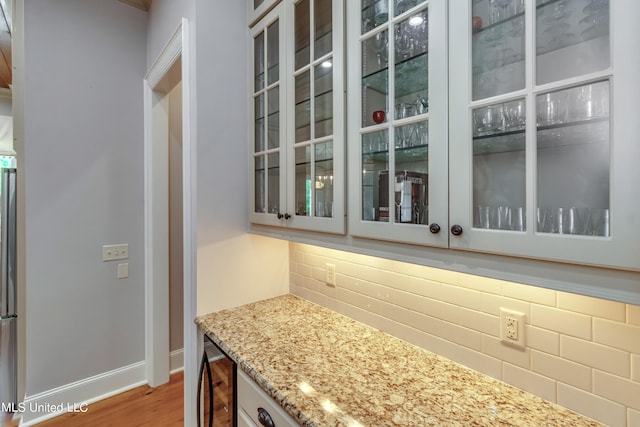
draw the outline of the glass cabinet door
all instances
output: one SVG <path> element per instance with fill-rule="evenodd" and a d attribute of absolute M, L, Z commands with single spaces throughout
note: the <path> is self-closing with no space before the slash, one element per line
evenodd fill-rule
<path fill-rule="evenodd" d="M 447 214 L 446 129 L 446 76 L 446 3 L 412 0 L 360 0 L 348 5 L 352 14 L 361 18 L 349 30 L 351 87 L 360 89 L 348 98 L 350 116 L 355 117 L 353 129 L 349 133 L 352 190 L 350 223 L 353 234 L 423 244 L 447 245 Z"/>
<path fill-rule="evenodd" d="M 251 122 L 253 131 L 252 158 L 253 177 L 250 215 L 251 221 L 269 224 L 276 224 L 281 220 L 285 210 L 285 195 L 286 181 L 283 177 L 286 151 L 283 146 L 284 136 L 284 113 L 282 109 L 284 102 L 281 80 L 281 70 L 284 64 L 283 53 L 280 45 L 283 38 L 280 13 L 280 6 L 268 14 L 252 31 L 252 75 L 251 79 L 252 89 L 252 117 Z"/>
<path fill-rule="evenodd" d="M 290 96 L 289 104 L 291 115 L 289 136 L 291 157 L 295 163 L 290 170 L 290 186 L 293 190 L 290 196 L 288 211 L 293 215 L 287 226 L 328 232 L 345 233 L 344 188 L 344 111 L 342 94 L 344 89 L 342 50 L 343 37 L 342 26 L 343 6 L 341 0 L 298 0 L 289 2 L 293 18 L 290 34 L 290 50 L 292 62 L 289 68 Z"/>
<path fill-rule="evenodd" d="M 618 103 L 620 114 L 613 123 L 614 95 L 637 85 L 627 79 L 630 69 L 637 68 L 639 53 L 625 52 L 613 68 L 612 31 L 623 28 L 631 34 L 639 35 L 620 5 L 618 10 L 610 0 L 471 0 L 460 3 L 461 11 L 451 16 L 451 99 L 453 120 L 449 131 L 452 143 L 451 180 L 451 220 L 458 228 L 450 240 L 453 247 L 584 263 L 639 268 L 640 264 L 624 254 L 624 222 L 635 223 L 639 208 L 637 203 L 614 198 L 619 171 L 614 166 L 636 149 L 629 146 L 627 139 L 615 139 L 637 126 L 623 116 L 624 104 Z M 634 13 L 637 21 L 639 6 L 629 3 L 626 13 Z"/>

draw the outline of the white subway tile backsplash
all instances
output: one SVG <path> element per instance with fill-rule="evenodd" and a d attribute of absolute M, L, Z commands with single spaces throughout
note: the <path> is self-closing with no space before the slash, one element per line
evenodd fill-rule
<path fill-rule="evenodd" d="M 481 352 L 468 349 L 468 348 L 461 347 L 459 360 L 456 361 L 463 365 L 497 379 L 502 379 L 502 366 L 503 362 L 497 358 L 489 356 Z"/>
<path fill-rule="evenodd" d="M 424 348 L 429 351 L 454 361 L 459 361 L 462 347 L 448 340 L 444 339 L 428 334 L 426 334 Z"/>
<path fill-rule="evenodd" d="M 627 305 L 627 323 L 632 324 L 630 325 L 640 326 L 640 306 L 634 305 Z"/>
<path fill-rule="evenodd" d="M 621 322 L 625 322 L 626 313 L 625 304 L 617 302 L 573 294 L 559 292 L 557 298 L 557 308 L 571 311 Z"/>
<path fill-rule="evenodd" d="M 519 284 L 508 282 L 504 282 L 502 287 L 504 296 L 514 299 L 543 305 L 552 306 L 556 306 L 556 291 L 537 287 Z"/>
<path fill-rule="evenodd" d="M 416 325 L 417 328 L 437 337 L 448 340 L 455 344 L 463 345 L 469 348 L 479 350 L 481 349 L 481 335 L 480 333 L 440 319 L 433 318 L 428 316 L 424 316 L 421 324 Z"/>
<path fill-rule="evenodd" d="M 559 357 L 533 350 L 531 352 L 531 368 L 533 371 L 548 377 L 553 378 L 559 381 L 587 391 L 591 391 L 592 385 L 591 368 L 584 365 L 567 360 Z"/>
<path fill-rule="evenodd" d="M 620 403 L 636 410 L 640 410 L 640 383 L 604 372 L 595 370 L 593 378 L 594 382 L 593 390 L 595 394 Z"/>
<path fill-rule="evenodd" d="M 624 377 L 630 377 L 630 353 L 596 343 L 567 336 L 560 336 L 560 356 L 566 359 L 570 360 Z"/>
<path fill-rule="evenodd" d="M 495 294 L 501 294 L 502 290 L 502 286 L 503 282 L 499 280 L 474 275 L 459 273 L 457 276 L 457 285 L 483 292 Z"/>
<path fill-rule="evenodd" d="M 464 365 L 562 405 L 612 426 L 631 427 L 640 426 L 640 403 L 636 403 L 640 392 L 640 306 L 630 305 L 504 281 L 296 243 L 290 243 L 290 292 Z M 526 313 L 526 348 L 522 350 L 503 343 L 499 340 L 499 317 L 500 307 Z M 336 288 L 324 284 L 326 262 L 336 264 Z"/>
<path fill-rule="evenodd" d="M 297 264 L 296 272 L 302 276 L 311 277 L 312 273 L 312 267 L 309 265 L 301 263 Z"/>
<path fill-rule="evenodd" d="M 500 315 L 500 309 L 503 308 L 524 313 L 529 319 L 531 308 L 530 310 L 531 304 L 528 302 L 493 294 L 481 294 L 481 310 L 486 313 L 498 316 Z"/>
<path fill-rule="evenodd" d="M 600 343 L 637 354 L 640 354 L 640 327 L 601 319 L 594 319 L 594 341 Z"/>
<path fill-rule="evenodd" d="M 502 377 L 503 381 L 548 400 L 554 402 L 556 401 L 556 381 L 548 377 L 534 373 L 528 369 L 526 369 L 507 363 L 503 363 L 503 372 Z"/>
<path fill-rule="evenodd" d="M 572 336 L 585 339 L 591 339 L 592 330 L 591 327 L 591 317 L 581 314 L 555 308 L 533 304 L 531 308 L 531 314 L 530 323 L 531 325 Z"/>
<path fill-rule="evenodd" d="M 500 339 L 492 336 L 484 335 L 482 337 L 482 346 L 481 351 L 488 355 L 512 364 L 528 369 L 530 366 L 530 350 L 527 348 L 523 349 L 511 346 L 502 342 Z"/>
<path fill-rule="evenodd" d="M 554 355 L 559 355 L 560 350 L 559 341 L 560 333 L 549 331 L 549 330 L 529 325 L 527 325 L 525 330 L 527 345 L 533 349 L 536 349 L 542 352 Z"/>
<path fill-rule="evenodd" d="M 557 388 L 557 403 L 591 418 L 606 424 L 611 427 L 626 427 L 626 413 L 625 406 L 620 404 L 566 384 L 558 383 Z M 632 423 L 627 427 L 636 427 Z"/>
<path fill-rule="evenodd" d="M 499 317 L 472 310 L 460 308 L 460 324 L 470 329 L 489 335 L 496 337 L 500 336 L 499 326 L 500 322 Z"/>

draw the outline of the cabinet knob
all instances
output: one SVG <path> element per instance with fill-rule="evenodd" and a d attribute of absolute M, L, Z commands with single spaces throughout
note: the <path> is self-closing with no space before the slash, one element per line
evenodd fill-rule
<path fill-rule="evenodd" d="M 441 228 L 438 223 L 433 223 L 429 225 L 429 231 L 433 234 L 437 234 L 440 232 Z"/>
<path fill-rule="evenodd" d="M 285 220 L 287 220 L 291 218 L 291 215 L 287 213 L 285 213 L 284 216 Z"/>
<path fill-rule="evenodd" d="M 285 216 L 281 213 L 279 211 L 277 214 L 277 218 L 280 219 L 281 219 Z"/>
<path fill-rule="evenodd" d="M 272 418 L 268 412 L 263 408 L 259 407 L 258 410 L 258 421 L 265 427 L 275 427 L 275 424 Z"/>
<path fill-rule="evenodd" d="M 463 229 L 461 225 L 456 224 L 451 227 L 451 233 L 455 236 L 459 236 L 463 233 Z"/>

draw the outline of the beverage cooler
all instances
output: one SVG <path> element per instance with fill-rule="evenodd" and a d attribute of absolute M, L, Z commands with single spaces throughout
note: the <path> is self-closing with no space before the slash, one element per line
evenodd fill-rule
<path fill-rule="evenodd" d="M 237 427 L 237 377 L 236 364 L 205 334 L 204 339 L 204 348 L 200 366 L 197 399 L 197 427 Z"/>

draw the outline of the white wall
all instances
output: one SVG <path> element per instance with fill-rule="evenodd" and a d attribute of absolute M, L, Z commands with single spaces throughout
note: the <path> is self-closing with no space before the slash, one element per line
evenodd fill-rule
<path fill-rule="evenodd" d="M 143 203 L 143 116 L 142 81 L 145 73 L 146 13 L 116 1 L 91 0 L 25 1 L 25 60 L 24 139 L 26 234 L 26 395 L 32 395 L 144 360 Z M 129 279 L 116 279 L 117 262 L 102 262 L 101 245 L 116 243 L 129 243 Z"/>
<path fill-rule="evenodd" d="M 229 0 L 193 0 L 177 2 L 172 0 L 154 0 L 150 9 L 147 37 L 147 64 L 150 68 L 178 26 L 182 17 L 187 18 L 189 29 L 188 76 L 183 75 L 184 90 L 190 92 L 190 104 L 185 106 L 192 114 L 190 120 L 182 124 L 190 134 L 196 160 L 192 165 L 197 174 L 193 184 L 196 190 L 197 242 L 196 254 L 197 306 L 192 314 L 209 312 L 288 292 L 288 242 L 248 235 L 248 104 L 247 77 L 248 55 L 248 34 L 245 1 Z M 196 345 L 196 328 L 189 316 L 191 301 L 185 300 L 185 341 L 189 347 L 185 347 L 185 418 L 195 415 L 195 395 L 188 390 L 195 390 L 198 356 L 189 343 Z"/>
<path fill-rule="evenodd" d="M 196 70 L 197 79 L 198 209 L 198 289 L 197 312 L 201 314 L 288 292 L 288 242 L 248 235 L 248 128 L 248 51 L 247 2 L 234 0 L 197 0 L 196 13 L 197 61 Z"/>
<path fill-rule="evenodd" d="M 195 0 L 154 0 L 151 6 L 148 17 L 147 38 L 147 49 L 146 53 L 147 63 L 147 69 L 149 69 L 173 34 L 180 24 L 183 17 L 188 19 L 192 24 L 195 19 Z"/>

